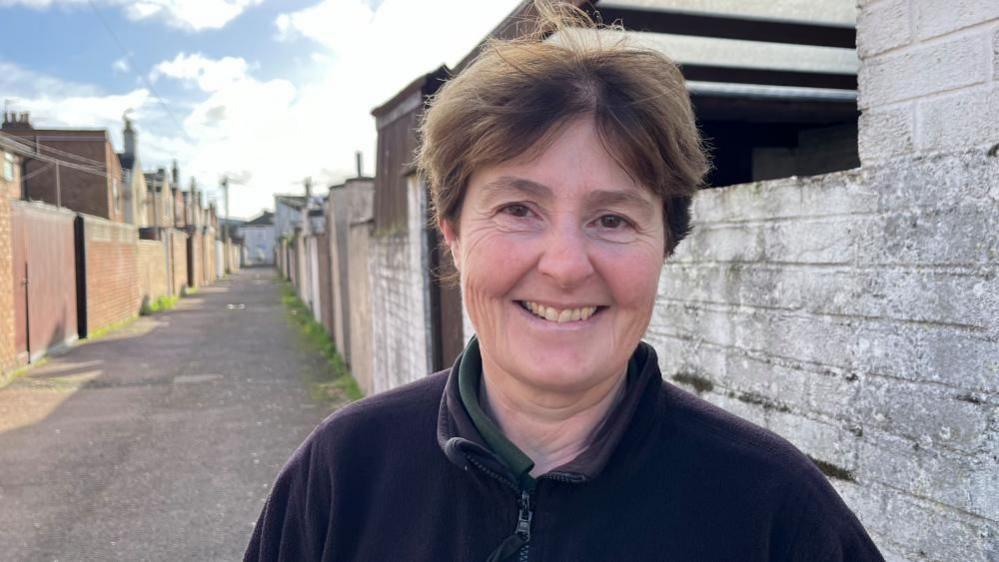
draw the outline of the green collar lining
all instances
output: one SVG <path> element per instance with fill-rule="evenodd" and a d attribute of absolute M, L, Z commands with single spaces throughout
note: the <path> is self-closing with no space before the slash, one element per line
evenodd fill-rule
<path fill-rule="evenodd" d="M 461 401 L 473 423 L 487 445 L 508 467 L 523 489 L 533 489 L 536 480 L 529 475 L 534 466 L 534 462 L 514 444 L 508 440 L 494 421 L 484 411 L 479 401 L 479 391 L 482 375 L 482 363 L 477 339 L 473 335 L 459 361 L 458 384 Z"/>

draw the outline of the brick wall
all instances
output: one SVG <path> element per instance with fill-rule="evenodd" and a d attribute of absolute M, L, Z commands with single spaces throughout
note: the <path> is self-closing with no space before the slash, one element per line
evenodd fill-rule
<path fill-rule="evenodd" d="M 140 303 L 151 303 L 158 298 L 169 294 L 167 263 L 167 255 L 166 251 L 168 242 L 157 240 L 139 240 L 137 244 L 138 272 Z"/>
<path fill-rule="evenodd" d="M 369 252 L 372 328 L 373 332 L 372 387 L 375 393 L 422 378 L 429 373 L 430 361 L 427 352 L 427 337 L 430 332 L 424 309 L 426 291 L 423 276 L 426 270 L 413 263 L 411 237 L 404 234 L 392 236 L 372 237 L 369 241 Z"/>
<path fill-rule="evenodd" d="M 951 2 L 884 0 L 861 3 L 857 44 L 863 62 L 860 74 L 860 146 L 863 168 L 829 175 L 741 185 L 701 192 L 694 204 L 695 231 L 663 269 L 659 299 L 647 337 L 660 354 L 664 376 L 737 414 L 775 430 L 816 460 L 864 523 L 888 560 L 999 560 L 999 276 L 999 110 L 996 81 L 999 4 L 986 0 Z"/>
<path fill-rule="evenodd" d="M 177 229 L 168 230 L 171 256 L 170 262 L 171 266 L 171 270 L 170 275 L 172 279 L 171 292 L 172 295 L 179 295 L 182 288 L 187 285 L 187 260 L 186 253 L 187 235 L 184 231 Z"/>
<path fill-rule="evenodd" d="M 202 237 L 203 246 L 201 252 L 202 260 L 202 285 L 211 285 L 216 279 L 216 259 L 215 236 L 213 230 L 207 230 Z"/>
<path fill-rule="evenodd" d="M 194 283 L 193 288 L 204 286 L 203 277 L 203 238 L 197 227 L 193 232 L 188 235 L 190 241 L 190 247 L 192 255 L 190 260 L 191 272 L 191 279 Z"/>
<path fill-rule="evenodd" d="M 952 2 L 933 0 L 860 0 L 857 43 L 862 65 L 859 75 L 859 104 L 862 111 L 859 149 L 862 162 L 869 163 L 905 154 L 947 151 L 999 141 L 999 70 L 999 3 L 992 0 L 956 0 Z"/>
<path fill-rule="evenodd" d="M 363 392 L 368 395 L 374 391 L 373 372 L 373 325 L 373 311 L 371 305 L 370 278 L 368 269 L 370 229 L 372 225 L 370 211 L 370 190 L 367 199 L 368 216 L 360 219 L 349 226 L 349 241 L 347 253 L 350 301 L 355 305 L 350 307 L 350 317 L 349 328 L 351 336 L 349 346 L 350 370 Z"/>
<path fill-rule="evenodd" d="M 975 150 L 811 178 L 742 185 L 702 193 L 695 202 L 696 230 L 664 268 L 657 308 L 647 337 L 660 353 L 664 375 L 731 411 L 777 431 L 827 467 L 827 473 L 884 549 L 901 560 L 931 552 L 930 559 L 986 560 L 999 512 L 994 465 L 997 426 L 999 282 L 994 273 L 999 253 L 999 213 L 988 195 L 989 177 L 999 177 L 999 160 Z"/>
<path fill-rule="evenodd" d="M 13 367 L 15 360 L 14 317 L 12 256 L 11 206 L 10 198 L 16 196 L 18 191 L 20 166 L 18 161 L 14 167 L 15 181 L 7 183 L 0 169 L 0 384 L 2 384 L 4 374 Z M 5 156 L 0 150 L 0 159 Z M 4 163 L 0 160 L 0 166 Z"/>
<path fill-rule="evenodd" d="M 113 223 L 103 219 L 84 215 L 84 236 L 86 248 L 87 326 L 90 335 L 100 329 L 128 319 L 136 315 L 140 306 L 137 246 L 138 241 L 137 230 L 131 225 Z"/>

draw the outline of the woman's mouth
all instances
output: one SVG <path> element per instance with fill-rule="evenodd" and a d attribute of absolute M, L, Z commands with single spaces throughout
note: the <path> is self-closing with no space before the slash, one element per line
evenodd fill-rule
<path fill-rule="evenodd" d="M 559 309 L 540 304 L 532 301 L 516 301 L 520 306 L 535 316 L 548 321 L 559 323 L 563 323 L 577 321 L 585 321 L 606 307 L 594 306 L 584 306 L 580 307 Z"/>

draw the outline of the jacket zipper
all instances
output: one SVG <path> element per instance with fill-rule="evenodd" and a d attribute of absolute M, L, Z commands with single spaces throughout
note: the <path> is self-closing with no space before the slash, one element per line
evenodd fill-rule
<path fill-rule="evenodd" d="M 531 533 L 531 528 L 534 516 L 531 502 L 530 491 L 522 489 L 507 478 L 488 468 L 470 456 L 466 456 L 467 460 L 488 475 L 515 490 L 521 492 L 518 501 L 518 518 L 514 534 L 524 542 L 517 553 L 519 562 L 528 562 Z"/>
<path fill-rule="evenodd" d="M 518 521 L 515 532 L 524 542 L 519 553 L 519 562 L 528 562 L 531 534 L 531 527 L 533 520 L 533 511 L 531 508 L 530 495 L 527 490 L 521 490 L 521 497 L 519 501 Z"/>

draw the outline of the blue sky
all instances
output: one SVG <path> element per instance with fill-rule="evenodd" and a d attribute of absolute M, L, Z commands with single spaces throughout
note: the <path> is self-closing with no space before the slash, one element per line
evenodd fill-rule
<path fill-rule="evenodd" d="M 365 152 L 365 172 L 374 173 L 374 124 L 368 113 L 417 76 L 460 59 L 517 4 L 517 0 L 39 0 L 0 0 L 0 96 L 15 111 L 30 111 L 35 127 L 107 127 L 120 151 L 121 115 L 129 109 L 139 133 L 139 156 L 144 168 L 153 169 L 178 159 L 185 183 L 193 176 L 201 186 L 211 188 L 223 173 L 240 179 L 231 196 L 232 215 L 248 217 L 271 205 L 273 192 L 298 192 L 306 175 L 328 185 L 352 174 L 355 149 Z M 116 41 L 100 21 L 97 12 L 113 31 Z"/>

